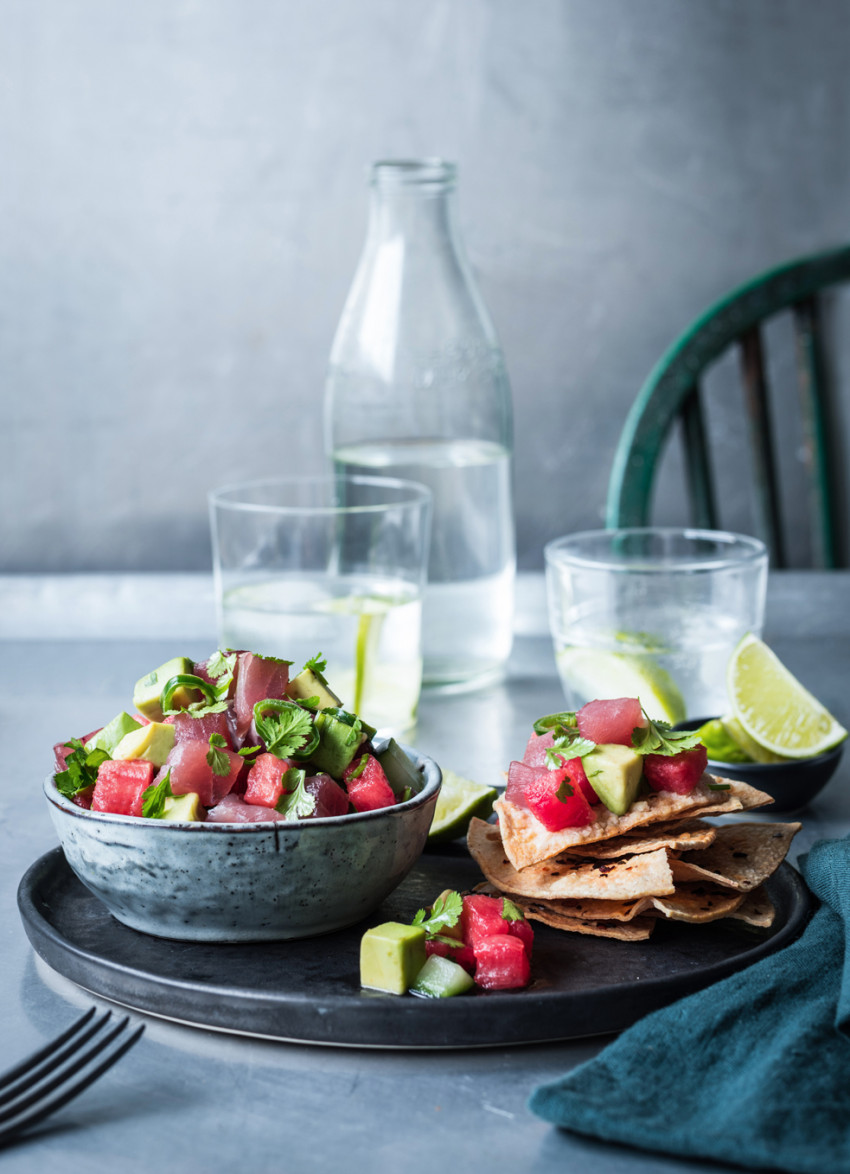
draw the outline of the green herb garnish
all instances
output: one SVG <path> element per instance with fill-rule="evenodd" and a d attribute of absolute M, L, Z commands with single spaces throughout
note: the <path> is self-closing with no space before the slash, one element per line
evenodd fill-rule
<path fill-rule="evenodd" d="M 502 918 L 508 921 L 515 921 L 524 920 L 524 915 L 520 909 L 511 901 L 504 896 L 502 910 Z"/>
<path fill-rule="evenodd" d="M 64 770 L 55 774 L 54 779 L 58 791 L 67 798 L 72 798 L 95 784 L 97 780 L 98 770 L 101 763 L 109 759 L 110 755 L 104 749 L 98 748 L 88 751 L 82 741 L 77 738 L 72 738 L 63 745 L 73 748 L 71 754 L 67 756 Z"/>
<path fill-rule="evenodd" d="M 158 784 L 151 784 L 142 794 L 142 816 L 148 818 L 163 818 L 166 800 L 174 797 L 170 782 L 170 768 Z"/>
<path fill-rule="evenodd" d="M 672 756 L 701 744 L 699 731 L 675 731 L 670 724 L 663 721 L 653 721 L 643 710 L 648 722 L 645 727 L 636 727 L 632 734 L 632 748 L 641 755 L 653 754 L 664 756 Z"/>
<path fill-rule="evenodd" d="M 307 660 L 304 665 L 302 671 L 309 670 L 319 677 L 325 684 L 323 675 L 327 667 L 327 660 L 320 651 L 319 653 Z"/>
<path fill-rule="evenodd" d="M 715 791 L 722 791 L 731 789 L 731 785 L 727 783 L 711 783 L 707 785 L 707 789 Z"/>
<path fill-rule="evenodd" d="M 216 776 L 223 777 L 229 775 L 231 768 L 230 760 L 225 750 L 227 742 L 222 734 L 213 732 L 209 737 L 209 744 L 210 748 L 206 755 L 206 761 Z"/>
<path fill-rule="evenodd" d="M 564 803 L 571 797 L 574 795 L 574 788 L 566 778 L 561 781 L 561 782 L 555 793 L 555 798 Z"/>
<path fill-rule="evenodd" d="M 551 732 L 553 736 L 553 745 L 546 750 L 545 759 L 546 767 L 551 770 L 560 769 L 567 760 L 587 756 L 597 745 L 580 734 L 577 725 L 577 718 L 575 712 L 564 712 L 545 716 L 537 720 L 533 725 L 534 732 L 539 735 Z"/>
<path fill-rule="evenodd" d="M 313 814 L 315 810 L 315 797 L 306 790 L 306 771 L 300 768 L 291 768 L 282 773 L 282 781 L 284 788 L 284 792 L 274 809 L 288 819 L 301 819 Z"/>
<path fill-rule="evenodd" d="M 441 929 L 456 927 L 461 915 L 463 905 L 461 895 L 454 890 L 438 897 L 430 911 L 430 916 L 426 909 L 420 909 L 416 914 L 411 924 L 425 929 L 427 938 L 439 938 Z M 450 939 L 454 945 L 463 944 L 454 939 Z"/>
<path fill-rule="evenodd" d="M 281 758 L 292 756 L 306 757 L 318 746 L 319 734 L 314 725 L 312 715 L 294 702 L 275 699 L 265 699 L 255 704 L 253 708 L 255 726 L 266 747 L 267 752 Z"/>

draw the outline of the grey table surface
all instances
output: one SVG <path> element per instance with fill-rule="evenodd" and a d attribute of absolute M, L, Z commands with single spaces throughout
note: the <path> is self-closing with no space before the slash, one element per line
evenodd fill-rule
<path fill-rule="evenodd" d="M 594 1056 L 608 1040 L 445 1052 L 395 1052 L 313 1047 L 218 1034 L 140 1015 L 148 1027 L 140 1043 L 120 1064 L 56 1117 L 0 1155 L 3 1171 L 109 1171 L 350 1170 L 428 1172 L 445 1163 L 456 1169 L 523 1172 L 588 1170 L 604 1174 L 695 1171 L 706 1167 L 587 1140 L 552 1128 L 527 1111 L 531 1089 Z M 126 703 L 128 683 L 172 654 L 205 655 L 216 644 L 211 589 L 206 576 L 141 576 L 0 577 L 0 725 L 6 750 L 0 786 L 0 982 L 3 991 L 0 1069 L 39 1046 L 96 1000 L 41 963 L 28 943 L 16 906 L 17 884 L 30 863 L 56 844 L 39 785 L 50 768 L 52 742 L 93 726 Z M 542 576 L 523 576 L 519 582 L 515 649 L 505 683 L 451 699 L 425 694 L 415 743 L 445 766 L 482 781 L 498 781 L 511 758 L 520 756 L 533 719 L 563 704 L 546 627 Z M 843 722 L 850 722 L 847 667 L 850 662 L 850 573 L 786 572 L 771 577 L 765 636 L 787 664 Z M 850 762 L 846 755 L 838 774 L 804 814 L 792 859 L 818 839 L 850 832 Z"/>

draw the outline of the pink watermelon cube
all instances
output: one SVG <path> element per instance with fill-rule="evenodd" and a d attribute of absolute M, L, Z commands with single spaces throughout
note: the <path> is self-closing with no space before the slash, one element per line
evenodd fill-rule
<path fill-rule="evenodd" d="M 346 769 L 343 776 L 347 787 L 349 801 L 357 812 L 376 810 L 395 805 L 396 799 L 382 766 L 374 755 L 364 754 Z"/>
<path fill-rule="evenodd" d="M 503 898 L 484 894 L 467 894 L 463 899 L 460 923 L 462 940 L 476 953 L 480 942 L 486 938 L 509 933 L 509 921 L 503 917 Z"/>
<path fill-rule="evenodd" d="M 100 765 L 91 803 L 91 810 L 142 817 L 142 798 L 144 791 L 153 783 L 154 763 L 139 759 L 135 760 L 106 760 Z"/>
<path fill-rule="evenodd" d="M 454 947 L 443 941 L 427 940 L 425 944 L 427 957 L 435 954 L 449 958 L 459 964 L 471 974 L 475 974 L 476 960 L 472 947 L 460 941 Z"/>
<path fill-rule="evenodd" d="M 644 775 L 652 788 L 657 791 L 666 791 L 681 794 L 688 794 L 694 789 L 707 767 L 707 750 L 702 744 L 670 756 L 649 754 L 645 756 L 643 762 Z"/>
<path fill-rule="evenodd" d="M 268 753 L 264 753 L 257 756 L 248 774 L 246 786 L 243 798 L 247 804 L 272 808 L 276 806 L 284 792 L 283 775 L 292 766 L 289 761 Z"/>
<path fill-rule="evenodd" d="M 547 830 L 554 832 L 569 827 L 585 826 L 593 822 L 595 817 L 581 786 L 573 783 L 570 778 L 570 767 L 568 765 L 558 770 L 539 769 L 533 772 L 535 776 L 527 782 L 525 788 L 526 805 Z"/>
<path fill-rule="evenodd" d="M 484 938 L 480 941 L 476 950 L 476 967 L 474 977 L 476 984 L 484 989 L 495 990 L 517 989 L 527 986 L 530 980 L 531 972 L 529 956 L 524 943 L 519 937 L 511 934 L 501 934 Z"/>

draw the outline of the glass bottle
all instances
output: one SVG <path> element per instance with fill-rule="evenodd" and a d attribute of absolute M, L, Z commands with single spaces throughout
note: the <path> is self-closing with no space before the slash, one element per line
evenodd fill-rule
<path fill-rule="evenodd" d="M 466 260 L 455 222 L 456 166 L 441 160 L 387 160 L 372 165 L 369 225 L 365 246 L 332 347 L 325 396 L 325 446 L 338 472 L 403 476 L 429 485 L 434 497 L 431 549 L 423 618 L 424 683 L 469 688 L 500 678 L 512 647 L 515 536 L 512 501 L 512 407 L 510 389 L 497 337 Z"/>

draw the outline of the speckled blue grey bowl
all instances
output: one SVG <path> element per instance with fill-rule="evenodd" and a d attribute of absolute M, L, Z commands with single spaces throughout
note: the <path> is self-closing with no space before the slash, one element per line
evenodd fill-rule
<path fill-rule="evenodd" d="M 239 942 L 304 938 L 337 930 L 365 919 L 406 876 L 424 849 L 441 784 L 441 771 L 433 760 L 405 747 L 420 789 L 413 797 L 391 808 L 330 818 L 254 824 L 177 823 L 86 811 L 61 796 L 50 776 L 43 785 L 51 817 L 69 865 L 86 887 L 92 891 L 121 923 L 153 936 L 197 942 Z"/>

